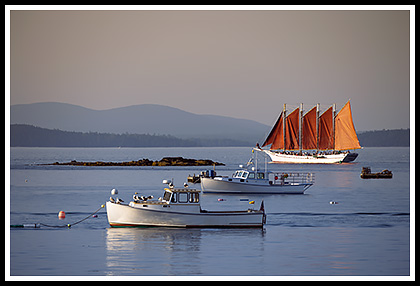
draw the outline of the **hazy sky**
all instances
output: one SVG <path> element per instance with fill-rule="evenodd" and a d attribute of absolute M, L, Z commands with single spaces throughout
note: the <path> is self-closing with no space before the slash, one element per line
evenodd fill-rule
<path fill-rule="evenodd" d="M 10 104 L 32 103 L 50 101 L 70 103 L 96 109 L 105 109 L 145 103 L 163 104 L 199 114 L 215 114 L 255 120 L 269 125 L 273 124 L 285 103 L 290 104 L 290 110 L 303 101 L 306 111 L 319 102 L 324 110 L 334 102 L 340 108 L 350 98 L 356 130 L 408 128 L 410 121 L 410 11 L 11 11 L 10 18 Z"/>

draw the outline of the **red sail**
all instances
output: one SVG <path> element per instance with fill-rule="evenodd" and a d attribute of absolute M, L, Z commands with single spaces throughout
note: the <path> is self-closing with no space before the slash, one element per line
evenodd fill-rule
<path fill-rule="evenodd" d="M 351 111 L 350 102 L 348 101 L 345 105 L 340 111 L 337 115 L 335 119 L 335 150 L 342 150 L 357 149 L 361 148 L 356 133 L 353 122 Z"/>
<path fill-rule="evenodd" d="M 317 149 L 317 144 L 316 125 L 316 121 L 317 117 L 316 106 L 309 111 L 304 115 L 302 123 L 302 149 Z"/>
<path fill-rule="evenodd" d="M 288 150 L 298 150 L 299 148 L 298 138 L 299 136 L 299 108 L 296 108 L 294 111 L 287 116 L 286 125 L 286 138 L 285 149 Z"/>
<path fill-rule="evenodd" d="M 270 133 L 263 144 L 262 143 L 262 147 L 272 144 L 270 148 L 272 150 L 279 149 L 283 149 L 283 115 L 284 113 L 282 112 L 279 117 L 276 123 L 273 127 Z"/>
<path fill-rule="evenodd" d="M 332 107 L 331 107 L 325 111 L 319 118 L 319 148 L 320 150 L 324 150 L 333 149 L 334 145 L 333 138 L 333 116 Z"/>

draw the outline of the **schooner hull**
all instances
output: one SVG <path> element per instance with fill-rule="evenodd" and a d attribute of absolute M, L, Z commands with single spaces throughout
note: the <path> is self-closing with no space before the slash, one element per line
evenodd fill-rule
<path fill-rule="evenodd" d="M 358 154 L 356 153 L 350 153 L 334 154 L 318 156 L 306 155 L 298 155 L 286 154 L 274 152 L 267 150 L 263 150 L 266 154 L 270 156 L 272 163 L 283 163 L 316 164 L 333 164 L 345 162 L 351 162 L 355 160 Z"/>

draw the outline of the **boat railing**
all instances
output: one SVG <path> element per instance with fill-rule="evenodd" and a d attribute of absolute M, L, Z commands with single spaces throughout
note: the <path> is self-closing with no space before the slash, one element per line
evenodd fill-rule
<path fill-rule="evenodd" d="M 314 184 L 315 180 L 315 175 L 312 173 L 306 173 L 284 172 L 277 172 L 275 173 L 270 173 L 274 175 L 274 177 L 270 177 L 270 181 L 272 179 L 273 184 L 278 185 L 284 185 L 288 184 L 292 185 L 297 184 Z"/>

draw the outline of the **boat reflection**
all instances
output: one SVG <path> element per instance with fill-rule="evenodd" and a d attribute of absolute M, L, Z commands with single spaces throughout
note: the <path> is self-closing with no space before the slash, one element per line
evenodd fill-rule
<path fill-rule="evenodd" d="M 136 275 L 140 276 L 149 275 L 199 275 L 203 273 L 202 265 L 202 261 L 209 253 L 207 248 L 212 242 L 216 245 L 222 239 L 226 239 L 227 236 L 239 237 L 237 236 L 254 237 L 261 241 L 261 246 L 263 246 L 263 239 L 259 239 L 264 236 L 264 230 L 258 229 L 191 229 L 169 228 L 108 228 L 106 231 L 106 249 L 107 253 L 106 258 L 107 275 Z M 202 245 L 206 245 L 203 250 Z"/>

